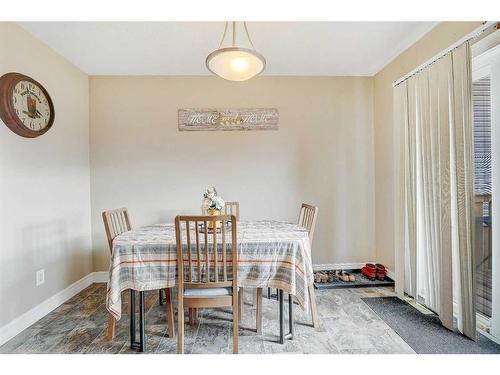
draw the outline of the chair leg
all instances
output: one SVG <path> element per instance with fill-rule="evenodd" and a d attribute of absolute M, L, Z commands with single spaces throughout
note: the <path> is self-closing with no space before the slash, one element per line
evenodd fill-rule
<path fill-rule="evenodd" d="M 163 305 L 163 292 L 161 288 L 159 291 L 159 304 L 160 306 Z"/>
<path fill-rule="evenodd" d="M 116 326 L 116 320 L 113 315 L 109 314 L 108 318 L 107 329 L 106 339 L 109 341 L 111 341 L 114 339 Z"/>
<path fill-rule="evenodd" d="M 263 304 L 262 295 L 263 289 L 261 288 L 257 288 L 256 291 L 257 298 L 256 299 L 256 328 L 257 334 L 262 334 L 262 302 Z"/>
<path fill-rule="evenodd" d="M 310 304 L 310 308 L 312 317 L 313 327 L 316 328 L 319 326 L 319 322 L 317 308 L 315 296 L 314 285 L 311 283 L 308 288 L 309 294 Z"/>
<path fill-rule="evenodd" d="M 246 289 L 247 288 L 244 288 L 240 287 L 239 290 L 239 294 L 238 297 L 241 293 L 241 295 L 244 295 L 244 293 Z"/>
<path fill-rule="evenodd" d="M 233 288 L 233 301 L 232 305 L 233 311 L 233 354 L 238 354 L 238 342 L 239 328 L 238 309 L 239 311 L 238 303 L 239 299 L 238 294 L 238 290 L 237 288 Z"/>
<path fill-rule="evenodd" d="M 257 289 L 256 287 L 254 290 L 253 288 L 252 295 L 253 295 L 252 302 L 252 306 L 255 307 L 257 306 L 257 300 L 258 296 Z"/>
<path fill-rule="evenodd" d="M 194 310 L 193 308 L 189 308 L 188 311 L 189 321 L 189 325 L 193 326 L 195 325 Z"/>
<path fill-rule="evenodd" d="M 239 319 L 241 323 L 243 319 L 244 305 L 244 296 L 243 289 L 240 289 L 238 293 L 238 309 Z"/>
<path fill-rule="evenodd" d="M 136 341 L 135 339 L 136 335 L 136 325 L 135 314 L 136 310 L 135 305 L 135 291 L 131 289 L 130 290 L 130 312 L 131 310 L 130 319 L 130 348 L 134 350 Z"/>
<path fill-rule="evenodd" d="M 278 295 L 279 303 L 279 321 L 280 331 L 279 342 L 280 344 L 284 344 L 284 294 L 283 290 L 280 289 L 278 292 L 279 296 Z"/>
<path fill-rule="evenodd" d="M 140 299 L 139 303 L 140 307 L 140 320 L 139 324 L 140 332 L 140 342 L 139 349 L 140 353 L 145 351 L 146 340 L 145 331 L 145 295 L 144 291 L 142 291 L 138 294 L 140 294 Z"/>
<path fill-rule="evenodd" d="M 127 312 L 129 316 L 130 316 L 132 312 L 132 305 L 130 293 L 128 297 Z"/>
<path fill-rule="evenodd" d="M 181 297 L 178 302 L 178 313 L 177 311 L 178 319 L 178 323 L 177 342 L 177 354 L 184 354 L 184 312 L 183 301 Z"/>
<path fill-rule="evenodd" d="M 198 309 L 196 308 L 189 308 L 188 314 L 189 316 L 189 323 L 192 327 L 193 326 L 196 324 L 198 317 Z"/>
<path fill-rule="evenodd" d="M 171 338 L 175 338 L 174 317 L 173 306 L 171 294 L 171 289 L 169 288 L 165 290 L 166 302 L 167 316 L 168 332 L 168 336 Z"/>

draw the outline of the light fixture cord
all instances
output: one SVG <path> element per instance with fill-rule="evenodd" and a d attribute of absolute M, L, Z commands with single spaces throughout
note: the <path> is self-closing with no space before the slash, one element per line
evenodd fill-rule
<path fill-rule="evenodd" d="M 246 23 L 245 21 L 243 22 L 246 34 L 249 41 L 254 51 L 255 50 L 256 50 L 252 41 L 249 34 Z"/>
<path fill-rule="evenodd" d="M 232 46 L 235 47 L 236 45 L 236 22 L 232 20 Z M 228 25 L 229 21 L 226 21 L 225 24 L 223 35 L 219 44 L 218 49 L 220 49 L 226 37 L 227 33 Z M 256 50 L 247 28 L 246 22 L 244 21 L 243 23 L 246 35 L 250 44 L 251 45 L 253 50 Z"/>
<path fill-rule="evenodd" d="M 223 43 L 226 36 L 228 26 L 228 22 L 226 20 L 225 25 L 225 26 L 222 38 L 219 44 L 218 49 L 220 49 L 222 45 L 222 43 Z"/>
<path fill-rule="evenodd" d="M 232 37 L 232 46 L 235 47 L 236 43 L 236 23 L 234 20 L 232 23 L 233 34 Z"/>

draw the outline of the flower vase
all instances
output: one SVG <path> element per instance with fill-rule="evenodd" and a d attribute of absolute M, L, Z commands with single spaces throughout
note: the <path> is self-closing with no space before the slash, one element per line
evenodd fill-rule
<path fill-rule="evenodd" d="M 208 215 L 212 216 L 216 216 L 220 215 L 220 210 L 212 209 L 208 209 L 207 211 Z M 214 222 L 208 222 L 207 225 L 209 229 L 214 229 Z M 220 228 L 221 224 L 220 222 L 215 222 L 216 228 Z"/>

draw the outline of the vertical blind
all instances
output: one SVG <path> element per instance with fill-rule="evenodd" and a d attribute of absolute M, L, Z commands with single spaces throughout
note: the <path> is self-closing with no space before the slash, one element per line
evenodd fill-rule
<path fill-rule="evenodd" d="M 490 100 L 491 80 L 489 75 L 485 77 L 472 82 L 472 88 L 473 117 L 474 155 L 474 165 L 475 169 L 474 176 L 474 189 L 476 194 L 491 194 L 491 109 Z"/>

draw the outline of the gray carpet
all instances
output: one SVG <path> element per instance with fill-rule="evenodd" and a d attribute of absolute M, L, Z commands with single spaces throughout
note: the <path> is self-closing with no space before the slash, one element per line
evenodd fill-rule
<path fill-rule="evenodd" d="M 478 333 L 476 342 L 471 340 L 457 332 L 450 331 L 442 326 L 439 319 L 436 315 L 427 315 L 422 313 L 412 306 L 396 297 L 379 297 L 375 298 L 361 298 L 365 303 L 387 324 L 416 352 L 420 354 L 493 354 L 500 353 L 500 346 L 482 335 Z"/>

